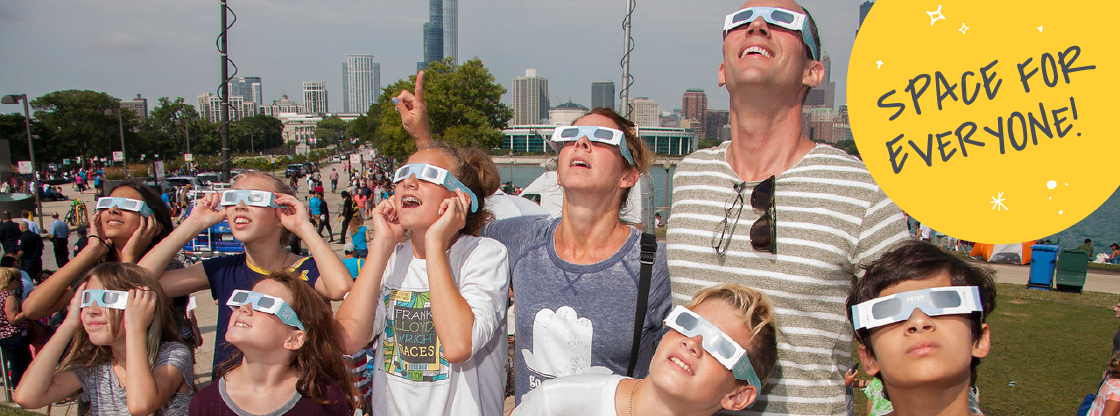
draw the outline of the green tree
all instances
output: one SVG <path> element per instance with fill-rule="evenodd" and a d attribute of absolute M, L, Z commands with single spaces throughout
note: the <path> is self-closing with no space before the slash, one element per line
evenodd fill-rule
<path fill-rule="evenodd" d="M 29 160 L 25 120 L 24 114 L 18 113 L 12 113 L 10 114 L 0 114 L 0 138 L 7 139 L 9 143 L 12 163 L 22 160 Z M 34 133 L 37 121 L 33 121 L 32 127 Z"/>
<path fill-rule="evenodd" d="M 151 110 L 148 117 L 141 126 L 141 131 L 148 141 L 148 153 L 160 153 L 162 158 L 167 159 L 187 151 L 186 140 L 187 131 L 200 138 L 199 128 L 196 124 L 200 116 L 194 106 L 186 103 L 184 97 L 178 97 L 172 100 L 167 97 L 162 97 L 158 99 L 159 105 Z"/>
<path fill-rule="evenodd" d="M 239 140 L 244 142 L 235 147 L 243 151 L 262 151 L 269 148 L 278 147 L 282 145 L 281 141 L 283 126 L 282 122 L 278 119 L 274 117 L 262 114 L 259 114 L 233 122 L 231 126 L 231 139 L 236 134 Z M 252 144 L 247 141 L 252 139 Z"/>
<path fill-rule="evenodd" d="M 472 146 L 488 149 L 499 146 L 502 139 L 501 129 L 506 127 L 508 121 L 513 115 L 513 109 L 499 101 L 505 91 L 479 59 L 472 59 L 455 67 L 449 58 L 441 62 L 431 62 L 424 74 L 424 100 L 427 106 L 432 139 L 448 141 L 460 146 Z M 400 118 L 391 102 L 392 98 L 402 90 L 415 91 L 415 75 L 406 80 L 400 80 L 385 88 L 380 98 L 380 120 L 377 130 L 381 135 L 374 135 L 373 145 L 380 148 L 384 154 L 394 157 L 402 157 L 416 150 L 412 140 L 403 129 Z"/>
<path fill-rule="evenodd" d="M 333 144 L 336 145 L 342 143 L 345 138 L 345 134 L 348 128 L 349 123 L 336 116 L 331 116 L 323 119 L 316 124 L 315 134 L 317 142 L 317 147 L 325 147 Z"/>
<path fill-rule="evenodd" d="M 833 146 L 839 149 L 843 150 L 849 154 L 858 158 L 860 158 L 859 150 L 854 140 L 846 140 L 838 142 Z"/>
<path fill-rule="evenodd" d="M 132 159 L 139 159 L 140 152 L 135 151 L 144 147 L 143 141 L 138 134 L 133 131 L 135 126 L 135 116 L 131 110 L 121 108 L 119 100 L 105 93 L 85 90 L 65 90 L 50 93 L 31 101 L 35 119 L 39 121 L 33 128 L 33 133 L 40 136 L 36 143 L 36 159 L 40 161 L 51 162 L 76 155 L 110 157 L 112 151 L 119 151 L 121 138 L 116 111 L 120 108 L 126 145 L 131 150 L 129 154 Z"/>
<path fill-rule="evenodd" d="M 370 108 L 369 112 L 350 122 L 345 136 L 350 139 L 356 139 L 360 142 L 371 142 L 375 141 L 380 133 L 379 129 L 381 113 L 381 104 L 373 104 Z"/>

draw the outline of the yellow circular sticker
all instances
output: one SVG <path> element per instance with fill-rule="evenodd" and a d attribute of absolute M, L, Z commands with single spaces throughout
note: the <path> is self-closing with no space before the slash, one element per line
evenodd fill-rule
<path fill-rule="evenodd" d="M 852 131 L 865 164 L 887 195 L 912 217 L 949 236 L 985 243 L 1016 243 L 1050 236 L 1082 220 L 1108 199 L 1120 182 L 1117 123 L 1120 100 L 1117 90 L 1116 26 L 1110 22 L 1120 9 L 1116 1 L 1069 1 L 879 0 L 859 30 L 848 68 L 848 101 Z"/>

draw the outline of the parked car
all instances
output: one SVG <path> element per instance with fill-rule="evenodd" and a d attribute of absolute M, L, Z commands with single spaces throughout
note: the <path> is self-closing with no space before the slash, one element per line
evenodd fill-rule
<path fill-rule="evenodd" d="M 304 176 L 304 166 L 301 164 L 289 164 L 286 169 L 285 177 L 293 177 L 299 178 Z"/>
<path fill-rule="evenodd" d="M 331 158 L 331 162 L 334 163 L 341 163 L 343 157 L 336 155 Z"/>

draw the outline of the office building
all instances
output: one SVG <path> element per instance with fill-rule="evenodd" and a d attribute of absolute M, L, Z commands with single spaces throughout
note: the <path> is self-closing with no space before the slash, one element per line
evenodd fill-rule
<path fill-rule="evenodd" d="M 589 113 L 590 109 L 582 105 L 570 101 L 552 108 L 549 112 L 549 124 L 558 126 L 565 125 L 571 125 L 579 118 Z"/>
<path fill-rule="evenodd" d="M 537 76 L 535 69 L 527 69 L 525 77 L 514 77 L 512 87 L 512 97 L 514 113 L 514 117 L 510 124 L 517 125 L 528 125 L 546 123 L 549 117 L 548 80 Z"/>
<path fill-rule="evenodd" d="M 706 95 L 702 89 L 693 89 L 686 90 L 682 97 L 682 112 L 685 119 L 696 121 L 693 125 L 693 131 L 696 133 L 697 137 L 706 138 L 707 125 L 705 125 L 708 101 Z"/>
<path fill-rule="evenodd" d="M 856 33 L 858 36 L 859 29 L 866 18 L 871 9 L 874 4 L 875 3 L 869 0 L 863 2 L 859 7 L 859 20 Z"/>
<path fill-rule="evenodd" d="M 304 103 L 305 111 L 309 114 L 326 114 L 329 112 L 328 105 L 328 97 L 325 82 L 303 82 Z"/>
<path fill-rule="evenodd" d="M 435 61 L 441 61 L 444 57 L 444 16 L 443 9 L 445 0 L 429 0 L 429 21 L 424 23 L 423 28 L 423 60 L 417 63 L 417 70 L 423 70 L 427 68 L 428 63 Z"/>
<path fill-rule="evenodd" d="M 228 84 L 229 92 L 229 96 L 238 96 L 242 97 L 244 101 L 249 101 L 254 102 L 257 107 L 263 106 L 262 85 L 260 77 L 246 77 L 238 76 L 230 80 Z"/>
<path fill-rule="evenodd" d="M 147 99 L 142 98 L 141 94 L 136 94 L 136 98 L 128 101 L 120 100 L 120 106 L 131 110 L 135 115 L 137 120 L 146 120 L 148 116 L 148 112 Z"/>
<path fill-rule="evenodd" d="M 214 94 L 209 92 L 205 92 L 197 97 L 198 111 L 201 117 L 213 123 L 220 123 L 222 114 L 222 102 L 220 96 Z M 246 117 L 250 117 L 257 114 L 257 107 L 255 102 L 249 101 L 240 96 L 230 95 L 228 100 L 229 106 L 229 121 L 236 121 Z"/>
<path fill-rule="evenodd" d="M 600 80 L 592 83 L 592 103 L 591 108 L 605 107 L 615 109 L 615 86 L 612 80 Z"/>
<path fill-rule="evenodd" d="M 374 61 L 374 55 L 364 54 L 348 54 L 343 65 L 343 113 L 366 113 L 371 105 L 377 102 L 380 92 L 380 64 Z"/>
<path fill-rule="evenodd" d="M 457 14 L 457 4 L 458 0 L 443 0 L 442 11 L 443 50 L 442 58 L 452 58 L 452 64 L 457 64 L 458 60 L 457 25 L 458 21 Z"/>
<path fill-rule="evenodd" d="M 660 127 L 660 107 L 658 103 L 647 97 L 638 97 L 630 100 L 630 104 L 633 109 L 631 120 L 639 127 Z"/>
<path fill-rule="evenodd" d="M 730 115 L 729 110 L 708 110 L 708 112 L 704 123 L 705 127 L 706 139 L 730 139 L 730 136 L 722 137 L 723 128 L 730 125 Z"/>
<path fill-rule="evenodd" d="M 261 114 L 267 115 L 273 117 L 279 118 L 281 113 L 304 113 L 304 109 L 303 106 L 293 101 L 289 100 L 288 96 L 285 93 L 280 100 L 274 100 L 272 103 L 261 108 Z"/>

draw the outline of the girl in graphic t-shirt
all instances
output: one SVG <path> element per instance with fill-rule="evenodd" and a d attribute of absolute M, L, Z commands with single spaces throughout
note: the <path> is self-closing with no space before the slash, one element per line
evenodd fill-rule
<path fill-rule="evenodd" d="M 221 308 L 234 310 L 225 339 L 239 349 L 230 359 L 221 365 L 214 382 L 199 392 L 190 404 L 190 415 L 322 415 L 349 416 L 358 405 L 340 349 L 339 334 L 333 323 L 331 307 L 294 273 L 281 271 L 265 276 L 248 290 L 234 292 Z"/>
<path fill-rule="evenodd" d="M 374 347 L 373 368 L 372 411 L 373 415 L 496 415 L 502 413 L 507 348 L 505 322 L 508 271 L 505 248 L 495 240 L 476 236 L 487 216 L 480 183 L 498 173 L 486 154 L 476 150 L 465 150 L 443 143 L 417 151 L 395 174 L 396 195 L 378 204 L 372 214 L 374 233 L 366 263 L 335 317 L 343 330 L 344 351 L 352 353 L 363 348 L 375 334 L 380 336 Z M 401 243 L 407 232 L 410 241 Z"/>
<path fill-rule="evenodd" d="M 178 296 L 209 288 L 214 299 L 227 300 L 234 290 L 250 288 L 260 277 L 273 271 L 292 270 L 300 274 L 300 278 L 329 300 L 341 300 L 352 284 L 347 268 L 326 242 L 314 237 L 317 229 L 309 222 L 307 208 L 294 196 L 294 192 L 281 180 L 267 173 L 253 172 L 240 174 L 230 190 L 208 195 L 196 201 L 190 216 L 138 263 L 150 271 L 163 271 L 167 261 L 171 259 L 190 241 L 214 225 L 227 219 L 233 237 L 244 244 L 244 253 L 208 259 L 184 269 L 164 272 L 159 281 L 169 295 Z M 213 364 L 215 368 L 229 357 L 235 348 L 226 343 L 224 337 L 231 313 L 230 308 L 219 308 Z M 293 233 L 308 244 L 312 257 L 303 257 L 287 251 L 282 245 L 288 238 L 288 233 Z"/>
<path fill-rule="evenodd" d="M 128 263 L 105 263 L 90 270 L 88 281 L 80 286 L 72 299 L 66 319 L 32 362 L 15 393 L 15 401 L 24 408 L 39 408 L 63 399 L 81 389 L 82 400 L 89 401 L 92 415 L 151 414 L 159 410 L 164 415 L 185 415 L 193 392 L 193 352 L 178 340 L 178 331 L 173 322 L 170 300 L 160 289 L 155 278 L 139 266 Z M 66 358 L 58 364 L 69 343 L 70 349 Z"/>

